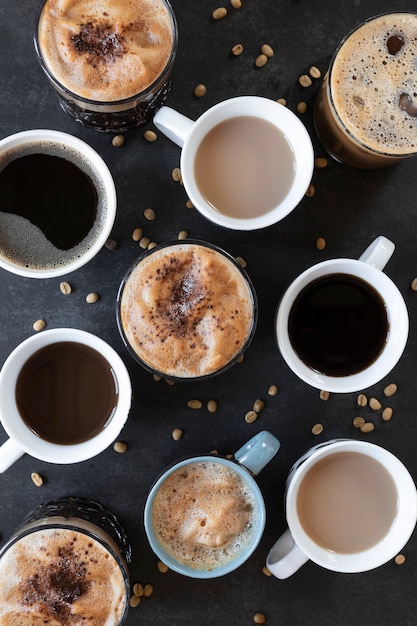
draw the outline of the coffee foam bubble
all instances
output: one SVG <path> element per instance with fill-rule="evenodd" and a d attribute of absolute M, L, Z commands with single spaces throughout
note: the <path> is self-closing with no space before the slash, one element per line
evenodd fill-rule
<path fill-rule="evenodd" d="M 0 171 L 13 161 L 30 154 L 47 154 L 65 159 L 73 163 L 90 178 L 97 192 L 97 215 L 93 227 L 80 243 L 68 250 L 59 249 L 50 242 L 38 227 L 25 218 L 0 211 L 0 256 L 10 263 L 19 267 L 37 270 L 55 270 L 73 263 L 83 256 L 96 242 L 105 224 L 107 210 L 106 191 L 102 180 L 86 158 L 80 152 L 61 144 L 46 141 L 29 143 L 24 146 L 12 148 L 0 157 Z"/>
<path fill-rule="evenodd" d="M 190 244 L 184 245 L 179 244 L 158 250 L 140 261 L 127 280 L 123 291 L 120 308 L 123 329 L 129 343 L 141 359 L 151 367 L 167 376 L 192 377 L 204 375 L 217 371 L 230 362 L 242 348 L 250 332 L 253 322 L 253 299 L 248 284 L 238 268 L 222 254 L 208 247 Z"/>
<path fill-rule="evenodd" d="M 126 599 L 125 583 L 122 572 L 114 557 L 98 542 L 83 533 L 66 529 L 48 529 L 33 532 L 20 539 L 6 550 L 0 561 L 0 626 L 33 626 L 47 623 L 51 626 L 70 626 L 86 622 L 91 626 L 118 626 L 125 609 Z"/>
<path fill-rule="evenodd" d="M 217 462 L 195 462 L 177 470 L 164 481 L 155 498 L 152 509 L 152 521 L 155 533 L 163 548 L 176 560 L 192 569 L 209 570 L 225 565 L 239 556 L 248 546 L 253 538 L 256 516 L 254 496 L 250 489 L 233 469 Z"/>
<path fill-rule="evenodd" d="M 415 94 L 417 71 L 415 60 L 417 56 L 417 41 L 415 34 L 417 27 L 417 15 L 404 13 L 380 16 L 364 24 L 350 35 L 337 54 L 331 73 L 331 90 L 335 107 L 344 125 L 357 139 L 369 147 L 387 153 L 397 155 L 412 153 L 417 151 L 417 100 Z M 388 51 L 390 37 L 400 37 L 403 41 L 403 45 L 394 55 Z M 412 114 L 400 107 L 401 94 L 407 94 L 411 99 L 411 105 L 416 111 Z"/>

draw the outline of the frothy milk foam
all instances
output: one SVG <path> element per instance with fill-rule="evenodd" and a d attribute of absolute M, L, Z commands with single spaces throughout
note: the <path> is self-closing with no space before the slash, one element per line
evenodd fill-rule
<path fill-rule="evenodd" d="M 417 151 L 417 101 L 415 91 L 415 86 L 417 79 L 417 68 L 415 62 L 417 55 L 417 14 L 394 13 L 380 16 L 366 23 L 350 35 L 339 51 L 335 59 L 331 74 L 331 87 L 334 104 L 340 118 L 348 130 L 360 141 L 370 148 L 396 155 L 411 153 Z"/>
<path fill-rule="evenodd" d="M 253 537 L 256 516 L 253 493 L 236 472 L 229 467 L 213 461 L 190 463 L 172 473 L 159 488 L 152 507 L 152 521 L 154 530 L 159 541 L 166 552 L 179 562 L 194 569 L 211 570 L 231 562 L 245 550 Z"/>
<path fill-rule="evenodd" d="M 163 0 L 66 0 L 48 0 L 42 12 L 39 24 L 39 46 L 43 59 L 51 74 L 65 87 L 81 97 L 101 102 L 119 101 L 141 93 L 161 75 L 170 57 L 173 44 L 173 33 L 170 15 Z"/>
<path fill-rule="evenodd" d="M 163 374 L 181 377 L 195 377 L 215 372 L 229 363 L 242 348 L 247 339 L 253 325 L 253 299 L 248 284 L 238 268 L 222 254 L 208 247 L 190 244 L 169 246 L 159 250 L 140 260 L 126 282 L 121 299 L 120 310 L 123 329 L 127 339 L 134 350 L 145 363 Z"/>
<path fill-rule="evenodd" d="M 106 218 L 106 193 L 103 183 L 97 175 L 85 157 L 80 153 L 66 146 L 47 141 L 29 143 L 22 147 L 13 148 L 0 157 L 0 171 L 15 159 L 31 154 L 46 154 L 62 158 L 72 162 L 84 172 L 92 181 L 96 189 L 98 198 L 96 221 L 89 233 L 79 244 L 67 250 L 59 249 L 50 242 L 41 230 L 27 219 L 17 215 L 0 211 L 1 222 L 0 231 L 0 255 L 8 261 L 16 265 L 33 269 L 44 270 L 56 269 L 68 265 L 83 256 L 94 244 L 101 232 Z"/>
<path fill-rule="evenodd" d="M 87 622 L 91 626 L 118 626 L 125 610 L 125 583 L 120 567 L 112 555 L 100 543 L 84 533 L 68 529 L 49 529 L 36 530 L 21 538 L 8 549 L 0 559 L 0 626 L 30 626 L 45 624 L 52 626 L 70 626 Z"/>

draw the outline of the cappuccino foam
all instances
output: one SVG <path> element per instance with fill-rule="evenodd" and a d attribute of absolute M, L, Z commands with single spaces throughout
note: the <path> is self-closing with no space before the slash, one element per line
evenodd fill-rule
<path fill-rule="evenodd" d="M 155 533 L 160 543 L 167 553 L 180 563 L 194 569 L 211 570 L 231 562 L 245 550 L 252 540 L 256 516 L 253 493 L 236 472 L 228 466 L 213 461 L 191 463 L 173 472 L 161 485 L 154 500 L 152 510 L 152 522 Z"/>
<path fill-rule="evenodd" d="M 417 55 L 417 40 L 415 35 L 417 27 L 417 15 L 406 13 L 394 13 L 380 16 L 364 24 L 350 35 L 337 53 L 332 69 L 330 86 L 335 108 L 341 120 L 349 132 L 357 139 L 371 149 L 395 155 L 402 155 L 417 151 L 417 102 L 415 88 L 417 77 L 417 68 L 415 62 Z"/>
<path fill-rule="evenodd" d="M 57 247 L 47 238 L 42 230 L 28 219 L 19 215 L 12 213 L 1 211 L 1 198 L 0 203 L 0 255 L 7 261 L 17 266 L 37 270 L 54 270 L 68 265 L 78 260 L 94 245 L 101 233 L 106 220 L 107 208 L 106 190 L 102 181 L 89 162 L 81 153 L 67 146 L 49 141 L 42 142 L 30 142 L 22 146 L 10 149 L 0 157 L 0 172 L 15 160 L 25 156 L 43 154 L 62 158 L 76 165 L 91 181 L 97 193 L 97 205 L 95 222 L 90 230 L 81 242 L 66 250 Z M 48 183 L 48 172 L 45 172 L 45 178 L 38 184 L 47 187 Z"/>
<path fill-rule="evenodd" d="M 59 83 L 72 92 L 84 98 L 101 102 L 109 102 L 123 100 L 140 93 L 149 87 L 161 74 L 168 63 L 173 45 L 173 31 L 170 14 L 163 0 L 84 0 L 47 0 L 40 17 L 38 34 L 39 48 L 48 70 Z"/>
<path fill-rule="evenodd" d="M 191 243 L 174 245 L 158 250 L 140 260 L 126 281 L 121 298 L 120 311 L 123 330 L 131 347 L 146 364 L 164 375 L 182 377 L 195 377 L 210 374 L 222 368 L 234 358 L 244 346 L 253 326 L 253 297 L 246 280 L 238 268 L 224 255 L 206 246 Z"/>
<path fill-rule="evenodd" d="M 66 529 L 46 529 L 33 532 L 25 536 L 8 548 L 0 560 L 0 626 L 31 626 L 47 624 L 51 626 L 69 626 L 89 623 L 90 626 L 118 626 L 125 610 L 126 599 L 125 584 L 122 572 L 114 557 L 97 541 L 84 533 Z"/>

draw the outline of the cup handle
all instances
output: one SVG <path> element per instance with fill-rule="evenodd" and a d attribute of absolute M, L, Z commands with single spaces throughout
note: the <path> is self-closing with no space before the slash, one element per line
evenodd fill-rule
<path fill-rule="evenodd" d="M 395 244 L 384 236 L 378 236 L 368 247 L 359 258 L 360 261 L 370 264 L 380 270 L 383 270 L 385 266 L 391 257 L 395 249 Z"/>
<path fill-rule="evenodd" d="M 182 148 L 194 124 L 194 122 L 182 114 L 167 106 L 162 106 L 156 113 L 153 119 L 154 125 L 172 141 Z"/>
<path fill-rule="evenodd" d="M 25 453 L 24 451 L 14 439 L 9 438 L 7 441 L 0 446 L 0 473 L 2 473 L 6 470 Z"/>
<path fill-rule="evenodd" d="M 280 447 L 280 441 L 268 431 L 261 431 L 240 448 L 234 455 L 235 459 L 253 474 L 257 475 L 277 453 Z"/>
<path fill-rule="evenodd" d="M 270 550 L 266 560 L 266 565 L 269 571 L 275 576 L 280 579 L 285 579 L 289 577 L 293 574 L 303 565 L 308 561 L 308 557 L 303 553 L 295 542 L 288 528 Z"/>

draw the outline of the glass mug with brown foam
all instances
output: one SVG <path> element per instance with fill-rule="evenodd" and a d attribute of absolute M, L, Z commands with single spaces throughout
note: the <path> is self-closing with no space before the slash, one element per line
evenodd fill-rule
<path fill-rule="evenodd" d="M 0 420 L 9 438 L 0 447 L 0 472 L 4 472 L 25 453 L 43 461 L 59 464 L 68 464 L 84 461 L 102 452 L 117 438 L 125 423 L 129 413 L 132 395 L 130 378 L 123 361 L 110 345 L 98 337 L 85 331 L 69 328 L 59 328 L 44 331 L 25 340 L 14 349 L 6 360 L 0 372 Z"/>
<path fill-rule="evenodd" d="M 33 626 L 37 624 L 47 624 L 51 626 L 73 625 L 87 623 L 92 626 L 119 626 L 124 622 L 128 612 L 130 592 L 128 566 L 130 562 L 131 550 L 127 536 L 115 515 L 95 501 L 78 497 L 61 497 L 40 505 L 28 515 L 0 551 L 0 624 L 11 626 Z"/>
<path fill-rule="evenodd" d="M 312 448 L 295 463 L 289 474 L 286 491 L 285 503 L 288 528 L 270 550 L 266 562 L 268 569 L 280 579 L 287 579 L 309 560 L 329 570 L 347 573 L 358 573 L 377 568 L 396 556 L 408 541 L 416 525 L 417 513 L 417 493 L 412 477 L 401 461 L 389 451 L 372 443 L 347 439 L 340 439 L 322 443 Z"/>
<path fill-rule="evenodd" d="M 233 459 L 224 458 L 213 454 L 188 458 L 175 464 L 163 473 L 151 489 L 146 502 L 144 515 L 145 529 L 151 547 L 155 553 L 170 569 L 192 578 L 209 579 L 225 575 L 236 569 L 246 562 L 258 545 L 263 533 L 266 519 L 265 504 L 260 490 L 254 478 L 269 463 L 279 450 L 280 442 L 269 431 L 261 431 L 247 442 L 234 454 Z"/>
<path fill-rule="evenodd" d="M 103 247 L 111 232 L 115 219 L 117 202 L 115 185 L 109 169 L 98 153 L 83 141 L 66 133 L 47 129 L 35 129 L 14 134 L 0 140 L 0 267 L 6 270 L 24 277 L 45 279 L 60 276 L 76 270 L 92 259 Z"/>
<path fill-rule="evenodd" d="M 390 165 L 417 154 L 417 104 L 415 90 L 416 76 L 415 59 L 417 52 L 415 34 L 417 26 L 417 14 L 404 12 L 393 12 L 371 18 L 352 31 L 341 43 L 334 54 L 315 103 L 314 114 L 316 130 L 327 151 L 338 161 L 360 168 L 376 168 Z"/>
<path fill-rule="evenodd" d="M 312 266 L 299 275 L 286 290 L 277 308 L 276 323 L 276 337 L 281 354 L 288 365 L 299 378 L 318 389 L 339 393 L 352 392 L 367 388 L 383 379 L 395 367 L 403 352 L 408 338 L 409 318 L 405 302 L 397 286 L 383 271 L 395 248 L 394 243 L 382 235 L 371 243 L 358 260 L 345 258 L 331 259 Z"/>
<path fill-rule="evenodd" d="M 40 5 L 34 40 L 39 63 L 57 94 L 61 107 L 77 121 L 98 131 L 121 132 L 134 128 L 146 122 L 168 96 L 171 83 L 170 77 L 176 55 L 178 36 L 176 19 L 168 0 L 100 0 L 92 3 L 88 0 L 46 0 Z"/>
<path fill-rule="evenodd" d="M 248 347 L 255 332 L 257 320 L 257 300 L 254 288 L 248 276 L 236 259 L 215 245 L 197 240 L 190 239 L 160 245 L 142 255 L 129 269 L 119 288 L 116 305 L 117 321 L 122 338 L 129 352 L 140 364 L 153 373 L 169 379 L 181 381 L 192 381 L 221 373 L 234 364 Z"/>
<path fill-rule="evenodd" d="M 250 230 L 263 228 L 276 223 L 288 215 L 299 203 L 305 194 L 311 180 L 314 164 L 313 150 L 310 138 L 304 126 L 292 112 L 278 103 L 266 98 L 254 96 L 242 96 L 223 101 L 209 109 L 195 122 L 169 107 L 164 106 L 156 114 L 153 121 L 156 127 L 182 148 L 180 164 L 182 178 L 186 192 L 193 204 L 206 218 L 223 227 L 239 230 Z"/>

